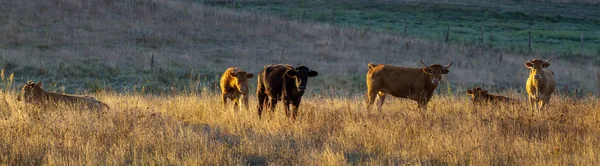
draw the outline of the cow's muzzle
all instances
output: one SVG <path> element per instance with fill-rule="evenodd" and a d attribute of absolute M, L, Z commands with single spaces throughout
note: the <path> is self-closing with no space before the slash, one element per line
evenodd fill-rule
<path fill-rule="evenodd" d="M 539 74 L 535 74 L 534 77 L 534 79 L 538 80 L 541 79 L 541 75 Z"/>
<path fill-rule="evenodd" d="M 440 82 L 440 80 L 438 79 L 433 79 L 432 82 L 434 84 L 439 84 Z"/>

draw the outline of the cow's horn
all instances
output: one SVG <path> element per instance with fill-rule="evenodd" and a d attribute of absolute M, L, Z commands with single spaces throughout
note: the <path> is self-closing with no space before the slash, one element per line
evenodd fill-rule
<path fill-rule="evenodd" d="M 549 62 L 553 59 L 553 55 L 551 58 L 546 61 L 547 62 Z"/>
<path fill-rule="evenodd" d="M 425 64 L 421 59 L 420 61 L 424 67 L 429 67 L 426 65 Z"/>
<path fill-rule="evenodd" d="M 445 67 L 446 68 L 450 67 L 453 63 L 453 61 Z"/>

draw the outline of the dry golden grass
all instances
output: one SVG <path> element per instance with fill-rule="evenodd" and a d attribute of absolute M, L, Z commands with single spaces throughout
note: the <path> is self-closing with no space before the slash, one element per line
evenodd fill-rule
<path fill-rule="evenodd" d="M 382 112 L 366 111 L 363 96 L 337 97 L 326 94 L 307 95 L 300 108 L 300 117 L 295 121 L 285 117 L 281 106 L 273 113 L 269 113 L 259 120 L 256 111 L 256 97 L 251 98 L 251 111 L 222 110 L 219 95 L 204 88 L 201 94 L 182 94 L 174 96 L 150 96 L 139 94 L 97 94 L 97 98 L 109 104 L 112 109 L 101 113 L 62 107 L 44 110 L 16 102 L 13 97 L 7 97 L 9 108 L 0 114 L 0 163 L 11 165 L 49 164 L 100 165 L 148 164 L 207 165 L 221 164 L 226 165 L 268 164 L 273 165 L 332 165 L 361 164 L 378 165 L 382 164 L 441 165 L 596 165 L 599 161 L 600 147 L 599 113 L 600 99 L 592 97 L 576 100 L 565 97 L 555 97 L 551 102 L 551 108 L 546 112 L 528 112 L 524 103 L 513 105 L 490 105 L 474 106 L 465 96 L 434 96 L 428 111 L 422 112 L 415 110 L 416 105 L 412 100 L 392 99 L 387 101 Z M 5 96 L 16 96 L 12 92 Z M 524 95 L 514 93 L 522 99 Z"/>

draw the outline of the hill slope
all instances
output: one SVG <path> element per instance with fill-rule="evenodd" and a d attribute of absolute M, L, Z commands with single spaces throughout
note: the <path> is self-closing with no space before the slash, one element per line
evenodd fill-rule
<path fill-rule="evenodd" d="M 190 86 L 190 83 L 198 81 L 204 86 L 215 87 L 220 72 L 231 66 L 239 66 L 251 72 L 258 72 L 264 65 L 275 63 L 304 64 L 322 73 L 309 84 L 316 91 L 332 88 L 362 93 L 367 62 L 386 63 L 406 66 L 419 67 L 421 58 L 426 63 L 446 64 L 455 61 L 447 78 L 452 87 L 460 89 L 476 85 L 485 85 L 497 88 L 522 88 L 528 72 L 523 65 L 524 61 L 521 55 L 512 55 L 497 51 L 481 50 L 469 47 L 402 38 L 395 35 L 309 23 L 305 24 L 261 15 L 202 6 L 198 4 L 179 1 L 146 0 L 120 1 L 77 1 L 59 0 L 50 2 L 26 1 L 0 1 L 0 24 L 4 25 L 0 37 L 0 66 L 15 74 L 18 81 L 32 80 L 48 82 L 47 88 L 55 91 L 63 88 L 70 91 L 113 89 L 126 91 L 133 86 L 143 86 L 151 92 L 162 92 L 172 86 L 179 89 Z M 598 67 L 593 65 L 594 59 L 576 63 L 555 59 L 550 67 L 557 75 L 559 84 L 595 92 L 597 82 L 589 79 L 597 78 Z M 538 57 L 550 58 L 549 56 L 533 55 L 529 58 Z"/>

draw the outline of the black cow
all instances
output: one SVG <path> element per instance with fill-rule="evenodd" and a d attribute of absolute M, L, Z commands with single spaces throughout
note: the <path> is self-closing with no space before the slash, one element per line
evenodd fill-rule
<path fill-rule="evenodd" d="M 263 70 L 260 71 L 258 78 L 257 94 L 258 98 L 258 114 L 260 119 L 263 111 L 264 104 L 268 103 L 268 104 L 273 112 L 278 101 L 283 101 L 284 103 L 286 113 L 289 117 L 289 105 L 292 104 L 293 108 L 293 118 L 295 119 L 297 115 L 299 106 L 307 84 L 308 77 L 314 77 L 318 75 L 318 72 L 311 70 L 305 66 L 300 66 L 295 68 L 290 65 L 284 64 L 278 64 L 274 65 L 270 65 L 264 66 Z"/>

